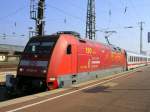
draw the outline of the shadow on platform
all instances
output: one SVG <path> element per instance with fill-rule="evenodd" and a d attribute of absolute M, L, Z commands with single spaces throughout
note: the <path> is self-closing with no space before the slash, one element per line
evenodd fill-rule
<path fill-rule="evenodd" d="M 110 90 L 106 90 L 110 87 L 106 86 L 97 86 L 99 87 L 94 87 L 94 88 L 83 90 L 83 92 L 88 93 L 94 93 L 107 92 L 112 92 Z"/>

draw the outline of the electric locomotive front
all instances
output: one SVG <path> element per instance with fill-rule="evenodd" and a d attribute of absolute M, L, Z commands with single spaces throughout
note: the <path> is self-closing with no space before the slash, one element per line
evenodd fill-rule
<path fill-rule="evenodd" d="M 21 58 L 18 68 L 17 73 L 17 88 L 21 90 L 35 90 L 33 89 L 40 90 L 44 90 L 47 88 L 46 81 L 48 69 L 49 64 L 51 56 L 53 52 L 55 46 L 59 37 L 56 35 L 51 35 L 53 36 L 35 37 L 31 38 L 26 46 Z"/>

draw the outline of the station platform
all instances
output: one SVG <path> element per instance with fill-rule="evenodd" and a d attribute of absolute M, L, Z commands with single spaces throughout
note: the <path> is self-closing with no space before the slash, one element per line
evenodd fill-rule
<path fill-rule="evenodd" d="M 144 68 L 140 68 L 111 76 L 99 80 L 95 80 L 73 86 L 69 88 L 64 88 L 55 90 L 24 97 L 18 98 L 16 99 L 3 102 L 0 103 L 0 111 L 3 112 L 57 112 L 109 112 L 141 112 L 150 111 L 150 82 L 149 84 L 150 76 L 150 67 L 142 67 Z"/>
<path fill-rule="evenodd" d="M 8 70 L 10 71 L 6 71 L 0 72 L 0 85 L 5 85 L 6 80 L 6 76 L 11 74 L 12 76 L 13 74 L 15 78 L 16 74 L 16 70 Z"/>

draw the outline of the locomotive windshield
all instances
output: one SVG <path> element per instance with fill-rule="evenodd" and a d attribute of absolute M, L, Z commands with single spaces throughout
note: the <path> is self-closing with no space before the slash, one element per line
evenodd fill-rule
<path fill-rule="evenodd" d="M 32 53 L 41 54 L 43 53 L 46 54 L 44 53 L 49 54 L 50 53 L 50 49 L 53 48 L 54 44 L 54 42 L 32 42 L 30 43 L 29 43 L 25 51 L 25 53 L 30 53 L 34 54 Z"/>
<path fill-rule="evenodd" d="M 42 37 L 40 38 L 34 38 L 30 40 L 25 49 L 24 53 L 35 54 L 50 54 L 55 45 L 56 42 L 58 38 L 54 37 L 56 38 L 52 37 Z"/>

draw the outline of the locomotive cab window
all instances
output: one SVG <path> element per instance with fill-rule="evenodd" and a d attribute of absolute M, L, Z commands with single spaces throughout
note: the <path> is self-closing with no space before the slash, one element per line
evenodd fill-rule
<path fill-rule="evenodd" d="M 67 47 L 66 53 L 68 54 L 68 55 L 72 53 L 72 47 L 70 43 Z"/>
<path fill-rule="evenodd" d="M 56 43 L 58 38 L 54 36 L 50 37 L 38 38 L 31 38 L 26 47 L 24 53 L 31 54 L 51 54 Z"/>

